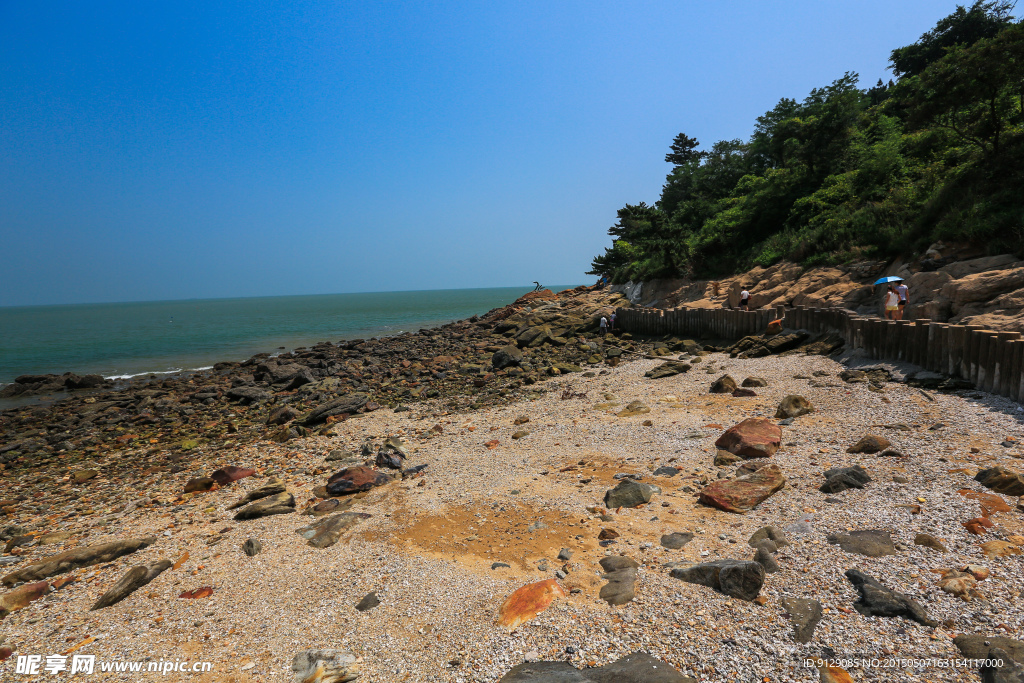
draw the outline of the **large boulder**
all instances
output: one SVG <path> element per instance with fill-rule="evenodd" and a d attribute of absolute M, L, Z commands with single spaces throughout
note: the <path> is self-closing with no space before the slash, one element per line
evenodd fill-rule
<path fill-rule="evenodd" d="M 716 481 L 704 488 L 699 495 L 699 502 L 728 512 L 741 513 L 747 512 L 784 487 L 786 482 L 781 470 L 777 465 L 769 464 L 750 474 L 733 478 Z"/>
<path fill-rule="evenodd" d="M 492 357 L 492 364 L 495 369 L 502 369 L 512 366 L 517 366 L 523 361 L 523 353 L 517 346 L 511 345 L 507 345 L 495 351 Z"/>
<path fill-rule="evenodd" d="M 715 443 L 716 447 L 746 458 L 769 457 L 777 451 L 781 444 L 781 428 L 766 418 L 748 418 L 729 428 Z"/>
<path fill-rule="evenodd" d="M 864 616 L 895 617 L 903 617 L 930 627 L 936 626 L 937 622 L 929 618 L 924 608 L 916 601 L 903 594 L 890 590 L 872 577 L 856 569 L 850 569 L 844 574 L 860 593 L 860 597 L 853 607 Z"/>
<path fill-rule="evenodd" d="M 811 402 L 802 396 L 798 395 L 787 395 L 779 404 L 775 417 L 779 419 L 793 418 L 814 412 L 814 408 Z"/>
<path fill-rule="evenodd" d="M 735 598 L 751 601 L 757 597 L 763 584 L 765 576 L 764 568 L 758 562 L 729 559 L 723 559 L 681 568 L 674 568 L 671 572 L 671 576 L 680 580 L 705 586 Z"/>
<path fill-rule="evenodd" d="M 996 466 L 978 472 L 974 479 L 984 486 L 998 493 L 1011 496 L 1024 496 L 1024 475 L 1018 472 L 1002 466 Z"/>

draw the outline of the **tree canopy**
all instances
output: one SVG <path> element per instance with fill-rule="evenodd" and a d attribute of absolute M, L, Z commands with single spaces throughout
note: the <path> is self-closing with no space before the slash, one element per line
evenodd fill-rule
<path fill-rule="evenodd" d="M 811 91 L 802 101 L 786 98 L 756 120 L 750 140 L 722 140 L 702 149 L 699 141 L 681 132 L 672 142 L 665 160 L 672 165 L 658 201 L 625 206 L 610 229 L 613 245 L 593 260 L 591 274 L 609 276 L 614 283 L 663 277 L 714 277 L 788 258 L 810 265 L 886 256 L 920 249 L 937 239 L 983 243 L 995 251 L 1020 251 L 1024 242 L 1024 39 L 1024 25 L 1010 16 L 1011 3 L 979 0 L 968 8 L 959 6 L 914 44 L 891 51 L 890 67 L 897 79 L 862 90 L 857 73 L 847 73 L 828 85 Z"/>

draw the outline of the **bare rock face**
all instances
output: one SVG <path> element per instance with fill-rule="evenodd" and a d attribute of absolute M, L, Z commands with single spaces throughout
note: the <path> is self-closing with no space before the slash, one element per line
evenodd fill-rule
<path fill-rule="evenodd" d="M 90 611 L 106 608 L 123 600 L 136 590 L 149 583 L 164 571 L 172 566 L 172 562 L 165 559 L 134 567 L 124 575 L 108 590 L 104 593 L 90 609 Z"/>
<path fill-rule="evenodd" d="M 746 458 L 769 457 L 777 451 L 781 444 L 782 431 L 780 427 L 766 418 L 748 418 L 728 429 L 715 443 L 716 447 Z"/>
<path fill-rule="evenodd" d="M 54 575 L 67 572 L 77 568 L 108 562 L 152 545 L 158 539 L 154 536 L 137 539 L 132 539 L 76 548 L 41 560 L 6 576 L 1 580 L 4 585 L 11 586 L 17 583 L 38 580 Z"/>
<path fill-rule="evenodd" d="M 730 479 L 716 481 L 703 489 L 698 497 L 701 503 L 729 512 L 742 513 L 747 512 L 776 492 L 782 489 L 786 482 L 781 470 L 777 465 L 769 464 L 750 474 Z"/>
<path fill-rule="evenodd" d="M 340 650 L 330 650 L 308 649 L 295 655 L 292 665 L 293 679 L 294 683 L 347 683 L 357 679 L 360 674 L 360 667 L 354 655 Z"/>

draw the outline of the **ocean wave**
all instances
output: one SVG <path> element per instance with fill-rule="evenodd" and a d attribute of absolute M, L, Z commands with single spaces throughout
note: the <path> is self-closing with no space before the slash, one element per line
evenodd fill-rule
<path fill-rule="evenodd" d="M 136 377 L 151 375 L 167 375 L 185 372 L 198 372 L 213 369 L 213 365 L 193 368 L 178 368 L 162 371 L 148 371 L 131 374 L 116 375 L 110 376 L 104 376 L 105 379 L 114 380 L 129 380 Z"/>

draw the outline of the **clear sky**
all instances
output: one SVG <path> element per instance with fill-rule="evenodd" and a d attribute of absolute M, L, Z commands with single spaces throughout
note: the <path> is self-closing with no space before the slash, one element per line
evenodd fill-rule
<path fill-rule="evenodd" d="M 0 2 L 0 305 L 11 305 L 501 286 L 587 282 L 590 259 L 609 244 L 606 230 L 623 204 L 657 200 L 668 166 L 663 159 L 674 136 L 683 131 L 709 146 L 717 139 L 748 138 L 756 118 L 783 97 L 798 98 L 853 70 L 867 86 L 884 77 L 890 49 L 913 42 L 956 4 L 931 0 L 767 0 L 632 2 L 332 2 L 328 1 Z"/>

